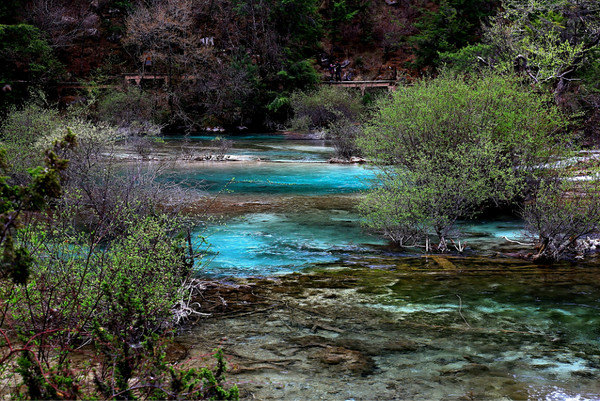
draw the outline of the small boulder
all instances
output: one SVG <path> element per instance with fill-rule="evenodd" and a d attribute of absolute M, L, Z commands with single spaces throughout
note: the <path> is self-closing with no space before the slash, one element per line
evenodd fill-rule
<path fill-rule="evenodd" d="M 343 370 L 362 375 L 366 375 L 371 374 L 375 366 L 374 361 L 369 357 L 358 351 L 336 346 L 327 346 L 323 349 L 318 351 L 316 358 L 321 362 L 327 365 L 334 365 Z"/>

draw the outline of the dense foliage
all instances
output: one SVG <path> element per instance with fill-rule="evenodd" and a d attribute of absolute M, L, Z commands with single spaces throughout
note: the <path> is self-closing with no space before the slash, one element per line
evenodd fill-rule
<path fill-rule="evenodd" d="M 418 81 L 414 86 L 397 90 L 392 99 L 380 101 L 377 111 L 358 140 L 359 145 L 370 159 L 376 163 L 381 171 L 376 188 L 368 195 L 363 207 L 369 227 L 379 229 L 400 245 L 414 245 L 434 238 L 439 241 L 438 249 L 444 251 L 448 249 L 447 241 L 458 236 L 453 232 L 458 219 L 472 217 L 492 204 L 506 204 L 527 193 L 527 184 L 537 167 L 563 152 L 567 141 L 560 130 L 564 125 L 563 117 L 556 107 L 551 107 L 545 98 L 522 86 L 517 79 L 498 75 L 475 77 L 446 74 L 435 79 Z"/>
<path fill-rule="evenodd" d="M 225 366 L 220 352 L 216 369 L 181 369 L 166 361 L 166 348 L 178 323 L 200 311 L 190 305 L 190 294 L 197 289 L 191 274 L 201 255 L 190 235 L 189 223 L 177 214 L 181 193 L 174 187 L 161 183 L 157 169 L 142 162 L 128 166 L 118 165 L 114 147 L 129 141 L 128 132 L 106 124 L 97 125 L 76 115 L 64 114 L 34 104 L 12 110 L 0 129 L 4 150 L 0 216 L 3 225 L 0 288 L 2 303 L 0 318 L 0 378 L 3 384 L 2 393 L 24 398 L 40 399 L 181 397 L 237 399 L 237 388 L 226 389 L 223 383 Z M 94 363 L 81 363 L 81 354 Z M 35 167 L 41 160 L 47 167 Z"/>
<path fill-rule="evenodd" d="M 26 98 L 29 90 L 33 88 L 41 88 L 50 81 L 57 78 L 62 71 L 62 66 L 55 57 L 49 44 L 45 39 L 43 33 L 37 27 L 26 24 L 20 24 L 10 25 L 0 24 L 0 63 L 1 67 L 0 72 L 0 116 L 11 104 L 17 104 Z"/>
<path fill-rule="evenodd" d="M 439 53 L 455 51 L 467 45 L 477 42 L 481 35 L 481 27 L 496 10 L 497 2 L 486 0 L 442 0 L 436 2 L 437 7 L 432 11 L 425 10 L 424 17 L 416 25 L 419 30 L 418 34 L 414 35 L 411 39 L 415 45 L 416 63 L 418 67 L 437 66 L 440 62 Z"/>

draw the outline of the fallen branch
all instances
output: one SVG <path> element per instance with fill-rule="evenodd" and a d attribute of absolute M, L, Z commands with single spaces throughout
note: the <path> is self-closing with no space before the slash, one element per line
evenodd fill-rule
<path fill-rule="evenodd" d="M 535 245 L 536 244 L 530 243 L 524 243 L 514 240 L 512 240 L 508 238 L 505 236 L 503 236 L 504 239 L 509 242 L 519 244 L 517 245 L 527 246 L 531 247 Z"/>
<path fill-rule="evenodd" d="M 462 301 L 461 297 L 457 294 L 456 295 L 459 300 L 459 314 L 465 323 L 468 327 L 471 327 L 462 313 Z"/>

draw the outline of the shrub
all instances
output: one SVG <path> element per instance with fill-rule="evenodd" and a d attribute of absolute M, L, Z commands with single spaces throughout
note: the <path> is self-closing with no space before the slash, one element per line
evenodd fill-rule
<path fill-rule="evenodd" d="M 39 160 L 38 152 L 51 142 L 53 148 L 44 152 L 46 166 L 27 169 L 31 176 L 27 184 L 8 184 L 31 160 L 23 160 L 23 166 L 11 170 L 12 178 L 0 176 L 0 216 L 5 230 L 1 242 L 3 256 L 0 274 L 0 297 L 4 301 L 0 313 L 0 381 L 14 387 L 13 397 L 38 399 L 81 398 L 205 398 L 238 399 L 237 387 L 226 390 L 223 383 L 224 363 L 219 353 L 217 369 L 182 370 L 165 361 L 165 346 L 181 319 L 197 312 L 190 303 L 191 292 L 196 289 L 190 277 L 196 260 L 200 256 L 191 240 L 189 229 L 182 219 L 161 213 L 172 204 L 181 204 L 169 185 L 156 182 L 159 172 L 147 164 L 122 166 L 113 155 L 114 145 L 121 136 L 113 126 L 92 124 L 80 118 L 61 119 L 53 111 L 30 106 L 18 111 L 3 129 L 5 142 L 17 149 L 20 144 L 29 144 L 33 160 Z M 81 348 L 86 359 L 92 358 L 92 365 L 82 362 L 77 354 Z M 4 153 L 0 153 L 0 164 L 4 166 Z M 44 209 L 50 199 L 52 208 Z"/>
<path fill-rule="evenodd" d="M 136 87 L 130 87 L 123 91 L 115 90 L 105 93 L 98 101 L 96 107 L 96 114 L 99 120 L 126 131 L 130 135 L 140 136 L 147 135 L 159 135 L 161 127 L 155 123 L 161 110 L 158 106 L 158 99 L 149 92 L 145 92 Z"/>
<path fill-rule="evenodd" d="M 31 146 L 42 139 L 46 134 L 56 132 L 62 125 L 62 120 L 57 110 L 44 107 L 34 102 L 31 102 L 19 108 L 14 107 L 9 111 L 0 128 L 2 144 L 6 151 L 6 162 L 10 166 L 9 171 L 21 183 L 28 180 L 26 170 L 43 162 L 43 151 L 52 141 L 43 141 L 43 145 L 37 146 Z M 57 133 L 53 140 L 65 133 Z"/>
<path fill-rule="evenodd" d="M 532 199 L 523 206 L 522 216 L 526 224 L 526 231 L 536 243 L 537 251 L 533 258 L 536 262 L 553 262 L 568 256 L 572 257 L 579 253 L 585 253 L 585 249 L 580 250 L 581 241 L 587 237 L 597 235 L 600 231 L 600 187 L 595 178 L 588 181 L 575 181 L 559 175 L 543 178 Z"/>
<path fill-rule="evenodd" d="M 358 121 L 364 108 L 359 97 L 354 93 L 345 89 L 332 86 L 323 86 L 316 90 L 311 92 L 296 92 L 291 96 L 290 101 L 294 114 L 294 118 L 291 122 L 292 126 L 295 121 L 303 121 L 302 125 L 308 125 L 308 129 L 321 129 L 326 128 L 336 121 L 343 118 L 352 121 Z"/>
<path fill-rule="evenodd" d="M 351 121 L 347 119 L 343 118 L 331 124 L 327 130 L 327 138 L 332 141 L 335 150 L 336 156 L 345 159 L 349 159 L 353 156 L 360 154 L 360 150 L 356 147 L 356 138 L 360 135 L 361 127 L 360 123 Z"/>
<path fill-rule="evenodd" d="M 110 227 L 110 222 L 104 222 L 92 232 L 81 232 L 74 224 L 73 216 L 68 209 L 62 217 L 58 211 L 24 225 L 17 235 L 18 242 L 27 248 L 33 261 L 30 278 L 25 285 L 1 285 L 0 290 L 6 302 L 2 312 L 4 343 L 0 344 L 0 362 L 7 363 L 6 375 L 13 366 L 9 358 L 22 350 L 15 372 L 20 375 L 31 398 L 74 398 L 78 396 L 100 396 L 108 398 L 133 398 L 142 394 L 151 395 L 162 389 L 162 397 L 189 394 L 204 397 L 237 398 L 237 389 L 225 390 L 222 386 L 224 367 L 222 359 L 216 373 L 208 369 L 183 371 L 165 361 L 166 344 L 182 315 L 174 310 L 177 304 L 187 305 L 193 286 L 185 285 L 192 272 L 193 256 L 188 253 L 192 245 L 178 234 L 184 227 L 169 217 L 140 217 L 124 214 L 127 232 L 108 241 L 106 234 Z M 94 360 L 93 370 L 80 362 L 73 364 L 79 349 L 88 344 L 93 345 L 83 353 Z M 22 347 L 18 348 L 7 338 L 23 338 Z M 94 387 L 89 377 L 94 377 Z M 178 385 L 183 379 L 185 386 Z"/>
<path fill-rule="evenodd" d="M 176 303 L 180 286 L 185 279 L 191 273 L 185 259 L 186 244 L 172 235 L 178 227 L 166 218 L 137 218 L 133 215 L 126 223 L 126 232 L 107 243 L 107 227 L 100 226 L 94 231 L 82 233 L 69 223 L 69 216 L 62 215 L 60 221 L 34 222 L 22 229 L 16 238 L 30 250 L 30 255 L 35 261 L 31 276 L 26 286 L 13 288 L 9 298 L 9 318 L 14 328 L 23 333 L 41 333 L 48 330 L 64 331 L 60 335 L 70 337 L 71 341 L 60 339 L 59 343 L 68 344 L 89 337 L 95 325 L 101 327 L 130 345 L 134 345 L 147 335 L 165 327 L 170 316 L 170 308 Z M 58 332 L 47 337 L 48 342 L 60 337 Z"/>
<path fill-rule="evenodd" d="M 489 204 L 507 204 L 527 191 L 526 184 L 539 165 L 565 152 L 566 136 L 558 135 L 565 122 L 562 115 L 546 98 L 523 87 L 512 77 L 495 75 L 479 77 L 456 76 L 446 73 L 435 79 L 418 81 L 413 87 L 399 88 L 391 99 L 379 101 L 377 112 L 358 139 L 359 146 L 380 169 L 377 187 L 367 198 L 362 208 L 366 215 L 368 227 L 382 230 L 399 243 L 404 243 L 407 236 L 415 240 L 427 241 L 430 236 L 438 237 L 440 251 L 447 251 L 447 241 L 457 219 L 473 217 Z"/>

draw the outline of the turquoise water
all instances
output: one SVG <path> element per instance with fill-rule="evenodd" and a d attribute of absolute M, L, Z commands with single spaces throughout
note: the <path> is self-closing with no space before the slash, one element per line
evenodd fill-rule
<path fill-rule="evenodd" d="M 218 276 L 258 276 L 290 273 L 314 264 L 327 263 L 350 259 L 356 254 L 375 253 L 374 246 L 385 242 L 377 237 L 369 236 L 361 230 L 356 214 L 341 210 L 329 210 L 310 213 L 251 213 L 228 220 L 221 226 L 213 226 L 203 233 L 211 245 L 207 257 L 210 262 L 202 269 L 202 273 Z"/>
<path fill-rule="evenodd" d="M 210 245 L 199 274 L 214 276 L 256 276 L 290 273 L 318 263 L 328 263 L 346 259 L 358 254 L 374 252 L 373 245 L 383 245 L 385 241 L 362 231 L 358 215 L 352 209 L 356 201 L 345 202 L 341 207 L 330 200 L 332 196 L 354 196 L 368 189 L 376 172 L 362 165 L 344 165 L 327 163 L 334 149 L 322 140 L 289 140 L 279 135 L 249 135 L 241 137 L 226 137 L 232 141 L 232 147 L 226 153 L 246 161 L 208 162 L 193 162 L 181 164 L 172 171 L 169 178 L 217 198 L 220 203 L 236 203 L 241 198 L 252 205 L 242 213 L 225 214 L 221 223 L 199 229 L 196 234 L 206 237 Z M 181 146 L 191 147 L 200 152 L 212 146 L 211 137 L 190 137 L 183 145 L 181 139 L 169 139 L 161 150 L 176 149 Z"/>
<path fill-rule="evenodd" d="M 183 182 L 185 186 L 194 187 L 212 194 L 225 191 L 229 193 L 244 194 L 279 195 L 284 194 L 307 195 L 340 194 L 353 193 L 368 189 L 371 180 L 374 176 L 374 171 L 361 166 L 319 163 L 274 162 L 203 162 L 177 168 L 173 173 L 171 179 Z"/>
<path fill-rule="evenodd" d="M 223 214 L 220 223 L 198 229 L 196 235 L 205 236 L 211 245 L 199 271 L 201 275 L 242 277 L 290 273 L 317 264 L 347 261 L 379 255 L 387 240 L 369 234 L 362 228 L 355 208 L 361 193 L 369 188 L 376 175 L 374 170 L 363 165 L 326 163 L 333 155 L 333 147 L 327 141 L 288 139 L 281 135 L 224 136 L 231 141 L 231 148 L 226 151 L 227 156 L 236 156 L 237 161 L 190 161 L 178 163 L 169 174 L 169 179 L 215 198 L 219 207 L 214 212 Z M 468 224 L 463 227 L 468 250 L 487 251 L 505 250 L 511 246 L 501 237 L 519 238 L 522 223 L 512 220 L 482 221 L 477 224 Z M 185 138 L 169 138 L 156 150 L 164 155 L 176 154 L 182 151 L 193 154 L 213 151 L 212 135 Z M 340 197 L 347 200 L 340 204 Z"/>
<path fill-rule="evenodd" d="M 328 164 L 333 149 L 324 141 L 290 140 L 280 136 L 251 135 L 231 138 L 234 146 L 227 152 L 239 161 L 178 163 L 170 177 L 213 198 L 212 214 L 221 218 L 197 230 L 194 235 L 205 237 L 210 244 L 198 275 L 233 280 L 234 286 L 248 286 L 273 303 L 257 305 L 255 310 L 203 322 L 190 336 L 191 350 L 201 355 L 223 346 L 226 354 L 241 356 L 235 362 L 250 369 L 233 375 L 248 399 L 407 400 L 545 400 L 568 401 L 600 400 L 600 271 L 595 266 L 542 268 L 503 256 L 515 250 L 515 245 L 503 238 L 524 241 L 520 220 L 504 217 L 460 224 L 467 247 L 466 257 L 423 257 L 417 253 L 400 253 L 387 246 L 386 240 L 363 231 L 355 207 L 376 174 L 363 166 Z M 210 151 L 211 137 L 195 137 L 186 142 L 171 138 L 158 150 L 167 156 L 186 146 L 188 151 Z M 354 362 L 334 359 L 341 353 Z M 205 348 L 193 349 L 203 341 Z"/>

